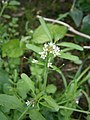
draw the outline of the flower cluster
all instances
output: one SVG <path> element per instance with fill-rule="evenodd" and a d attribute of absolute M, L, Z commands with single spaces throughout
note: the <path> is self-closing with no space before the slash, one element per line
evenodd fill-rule
<path fill-rule="evenodd" d="M 60 48 L 53 43 L 51 42 L 47 44 L 44 44 L 43 51 L 38 53 L 40 54 L 42 59 L 44 59 L 48 56 L 46 55 L 50 55 L 50 54 L 54 56 L 55 57 L 61 54 L 58 52 L 60 52 Z M 50 68 L 48 67 L 52 67 L 52 63 L 49 61 L 51 61 L 49 57 L 47 67 Z M 33 59 L 32 62 L 33 63 L 38 63 L 38 60 Z"/>
<path fill-rule="evenodd" d="M 27 100 L 27 102 L 25 102 L 27 106 L 32 105 L 30 106 L 34 107 L 34 101 L 33 100 L 31 101 Z"/>
<path fill-rule="evenodd" d="M 42 59 L 45 59 L 47 56 L 47 54 L 52 54 L 55 58 L 58 54 L 59 55 L 60 50 L 59 47 L 54 44 L 54 43 L 51 42 L 47 44 L 44 44 L 43 51 L 38 53 L 40 54 Z"/>

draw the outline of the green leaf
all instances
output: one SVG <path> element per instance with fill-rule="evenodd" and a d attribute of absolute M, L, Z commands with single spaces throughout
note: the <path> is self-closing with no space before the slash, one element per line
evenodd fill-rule
<path fill-rule="evenodd" d="M 12 17 L 6 14 L 4 14 L 3 17 L 7 19 L 10 19 Z"/>
<path fill-rule="evenodd" d="M 3 120 L 8 120 L 8 119 L 4 114 L 4 113 L 0 111 L 0 119 Z"/>
<path fill-rule="evenodd" d="M 43 98 L 47 103 L 49 105 L 49 109 L 51 107 L 53 110 L 58 111 L 59 110 L 59 106 L 58 105 L 53 98 L 50 97 L 52 96 L 48 96 L 47 95 L 43 96 Z"/>
<path fill-rule="evenodd" d="M 7 72 L 1 69 L 0 70 L 0 91 L 2 94 L 3 90 L 3 86 L 5 83 L 9 83 L 8 79 L 9 81 L 9 76 Z"/>
<path fill-rule="evenodd" d="M 89 12 L 90 14 L 90 3 L 89 5 L 90 1 L 88 0 L 80 0 L 79 3 L 81 10 L 88 14 Z"/>
<path fill-rule="evenodd" d="M 52 36 L 49 30 L 47 25 L 42 17 L 39 18 L 41 19 L 39 19 L 42 27 L 43 27 L 44 30 L 49 39 L 49 41 L 52 41 Z"/>
<path fill-rule="evenodd" d="M 57 89 L 55 85 L 51 84 L 46 87 L 46 92 L 49 93 L 55 93 Z"/>
<path fill-rule="evenodd" d="M 70 15 L 75 23 L 78 28 L 80 24 L 83 16 L 83 12 L 80 10 L 76 8 L 73 8 L 72 10 L 71 8 Z"/>
<path fill-rule="evenodd" d="M 15 40 L 11 40 L 4 44 L 3 43 L 2 52 L 2 56 L 4 57 L 8 56 L 9 57 L 15 58 L 20 57 L 23 53 L 23 49 L 24 48 L 20 47 L 20 41 L 17 39 L 13 39 Z"/>
<path fill-rule="evenodd" d="M 13 120 L 18 120 L 19 116 L 20 117 L 21 114 L 22 113 L 16 110 L 14 112 Z"/>
<path fill-rule="evenodd" d="M 35 46 L 37 45 L 30 44 L 26 44 L 26 47 L 31 50 L 37 53 L 41 52 L 42 51 L 41 47 Z"/>
<path fill-rule="evenodd" d="M 17 88 L 16 89 L 18 94 L 19 94 L 24 100 L 27 96 L 28 91 L 29 93 L 30 87 L 26 85 L 28 84 L 23 80 L 19 80 L 17 84 Z M 27 87 L 26 88 L 26 86 L 27 86 Z"/>
<path fill-rule="evenodd" d="M 77 60 L 73 62 L 77 64 L 82 64 L 82 61 L 81 60 Z"/>
<path fill-rule="evenodd" d="M 58 20 L 62 20 L 68 16 L 69 14 L 69 12 L 65 12 L 67 13 L 61 14 L 59 15 Z"/>
<path fill-rule="evenodd" d="M 20 111 L 21 109 L 22 111 L 22 106 L 23 106 L 22 102 L 15 96 L 8 95 L 4 94 L 0 94 L 0 105 L 5 107 L 9 109 L 16 109 Z"/>
<path fill-rule="evenodd" d="M 34 109 L 29 111 L 29 116 L 31 120 L 46 120 L 38 110 Z"/>
<path fill-rule="evenodd" d="M 58 40 L 63 38 L 65 35 L 67 31 L 67 27 L 58 25 L 51 24 L 47 24 L 48 28 L 51 33 L 52 37 L 54 40 L 54 41 L 58 41 Z M 41 26 L 39 26 L 35 31 L 33 35 L 33 37 L 32 42 L 40 44 L 50 41 L 48 37 L 44 31 L 43 27 Z"/>
<path fill-rule="evenodd" d="M 13 0 L 9 2 L 9 5 L 13 6 L 20 5 L 20 2 L 16 1 L 17 0 Z"/>
<path fill-rule="evenodd" d="M 79 59 L 77 56 L 73 55 L 72 55 L 69 53 L 61 53 L 60 57 L 66 59 L 74 61 Z"/>
<path fill-rule="evenodd" d="M 0 69 L 0 82 L 4 83 L 8 83 L 9 77 L 8 73 L 4 70 Z"/>
<path fill-rule="evenodd" d="M 61 39 L 66 35 L 67 31 L 67 27 L 58 25 L 52 25 L 50 28 L 53 38 L 55 42 Z"/>
<path fill-rule="evenodd" d="M 90 35 L 90 15 L 88 15 L 84 17 L 82 22 L 81 31 L 80 29 L 81 32 L 86 34 L 89 35 Z M 76 36 L 75 39 L 76 41 L 83 42 L 90 41 L 89 39 L 79 36 Z"/>
<path fill-rule="evenodd" d="M 26 74 L 22 73 L 21 76 L 21 77 L 25 82 L 27 84 L 26 87 L 27 87 L 34 92 L 34 91 L 35 90 L 34 83 Z"/>
<path fill-rule="evenodd" d="M 68 42 L 61 42 L 63 43 L 59 43 L 58 46 L 62 46 L 72 48 L 78 50 L 83 51 L 83 48 L 80 46 L 76 44 Z"/>
<path fill-rule="evenodd" d="M 10 94 L 8 95 L 12 94 L 10 95 L 14 94 L 14 92 L 13 88 L 10 83 L 4 83 L 3 86 L 3 92 L 6 94 Z"/>
<path fill-rule="evenodd" d="M 29 68 L 31 68 L 31 74 L 35 76 L 42 76 L 43 72 L 43 68 L 38 65 L 34 65 L 36 64 L 33 65 Z"/>
<path fill-rule="evenodd" d="M 79 60 L 79 57 L 71 54 L 69 53 L 62 53 L 62 51 L 59 57 L 69 60 L 73 61 L 78 64 L 81 64 L 81 60 Z"/>
<path fill-rule="evenodd" d="M 90 120 L 90 115 L 87 115 L 86 119 L 89 120 Z"/>

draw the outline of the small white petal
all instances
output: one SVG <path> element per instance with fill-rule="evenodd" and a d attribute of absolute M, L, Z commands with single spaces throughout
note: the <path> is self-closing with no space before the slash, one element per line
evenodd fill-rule
<path fill-rule="evenodd" d="M 30 101 L 28 99 L 26 103 L 27 106 L 30 105 Z"/>
<path fill-rule="evenodd" d="M 43 48 L 43 51 L 47 52 L 48 50 L 48 48 Z"/>
<path fill-rule="evenodd" d="M 44 48 L 47 48 L 48 46 L 48 44 L 44 44 Z"/>
<path fill-rule="evenodd" d="M 48 64 L 48 68 L 51 67 L 52 67 L 52 63 L 49 62 Z"/>
<path fill-rule="evenodd" d="M 79 104 L 79 99 L 78 100 L 77 98 L 76 103 Z"/>
<path fill-rule="evenodd" d="M 32 63 L 37 63 L 39 61 L 34 59 L 33 58 Z"/>
<path fill-rule="evenodd" d="M 57 49 L 56 48 L 56 45 L 53 45 L 53 50 Z"/>
<path fill-rule="evenodd" d="M 2 4 L 3 3 L 6 1 L 2 0 Z"/>
<path fill-rule="evenodd" d="M 45 51 L 41 52 L 38 53 L 42 56 L 39 58 L 45 59 L 47 55 L 47 52 Z"/>
<path fill-rule="evenodd" d="M 32 107 L 34 107 L 34 104 L 32 104 Z"/>
<path fill-rule="evenodd" d="M 52 45 L 51 41 L 50 43 L 48 43 L 49 46 L 53 46 Z"/>

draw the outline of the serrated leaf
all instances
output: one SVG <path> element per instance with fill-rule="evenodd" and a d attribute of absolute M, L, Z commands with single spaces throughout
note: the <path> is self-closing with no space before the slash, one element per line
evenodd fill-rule
<path fill-rule="evenodd" d="M 71 8 L 70 15 L 75 23 L 78 28 L 80 24 L 83 16 L 83 12 L 80 10 L 76 8 L 73 8 L 72 10 Z"/>
<path fill-rule="evenodd" d="M 0 105 L 5 107 L 9 109 L 16 109 L 20 111 L 21 109 L 22 111 L 22 106 L 23 106 L 22 102 L 15 96 L 8 95 L 4 94 L 0 94 Z"/>
<path fill-rule="evenodd" d="M 35 46 L 37 45 L 30 44 L 26 44 L 26 47 L 31 50 L 37 53 L 41 52 L 42 51 L 41 47 Z"/>
<path fill-rule="evenodd" d="M 34 109 L 29 111 L 29 116 L 31 120 L 46 120 L 38 110 Z"/>
<path fill-rule="evenodd" d="M 53 110 L 58 111 L 59 110 L 59 106 L 58 105 L 53 98 L 50 97 L 52 96 L 48 96 L 47 95 L 43 96 L 43 98 L 47 103 L 49 105 L 49 109 L 51 107 Z"/>
<path fill-rule="evenodd" d="M 46 92 L 49 93 L 55 93 L 57 89 L 55 85 L 51 84 L 46 87 Z"/>
<path fill-rule="evenodd" d="M 68 42 L 61 42 L 63 43 L 59 43 L 58 46 L 62 46 L 72 48 L 78 50 L 83 51 L 83 47 L 80 46 L 76 44 Z"/>
<path fill-rule="evenodd" d="M 13 39 L 15 40 L 11 40 L 4 44 L 3 43 L 2 52 L 2 56 L 4 57 L 8 56 L 9 57 L 15 58 L 20 57 L 23 53 L 23 49 L 24 48 L 20 47 L 20 41 L 17 39 Z"/>
<path fill-rule="evenodd" d="M 58 40 L 63 38 L 65 35 L 67 31 L 67 28 L 64 26 L 55 25 L 51 24 L 47 24 L 48 28 L 51 33 L 52 37 L 54 40 L 54 41 L 58 41 Z M 41 27 L 43 26 L 39 26 L 35 31 L 33 35 L 33 37 L 32 42 L 40 44 L 50 41 L 48 37 L 44 31 L 45 30 Z"/>
<path fill-rule="evenodd" d="M 8 120 L 8 119 L 4 114 L 4 113 L 0 111 L 0 119 L 3 120 Z"/>
<path fill-rule="evenodd" d="M 27 84 L 26 88 L 27 87 L 33 91 L 33 93 L 35 89 L 34 84 L 34 83 L 26 74 L 22 73 L 21 76 L 21 77 L 25 82 Z"/>

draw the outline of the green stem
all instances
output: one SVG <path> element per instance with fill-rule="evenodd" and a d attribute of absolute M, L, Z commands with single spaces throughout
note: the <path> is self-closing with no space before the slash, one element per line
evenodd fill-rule
<path fill-rule="evenodd" d="M 79 83 L 78 82 L 79 86 L 85 82 L 90 78 L 90 73 L 88 73 Z"/>
<path fill-rule="evenodd" d="M 65 77 L 62 72 L 63 71 L 58 72 L 60 73 L 64 84 L 65 88 L 67 88 L 67 82 Z"/>
<path fill-rule="evenodd" d="M 7 5 L 9 0 L 7 0 L 7 3 L 4 3 L 3 7 L 2 8 L 0 13 L 0 17 L 1 17 Z"/>
<path fill-rule="evenodd" d="M 59 106 L 61 110 L 62 109 L 66 109 L 72 111 L 80 112 L 83 113 L 90 114 L 90 112 L 88 111 L 87 111 L 76 109 L 63 106 Z"/>
<path fill-rule="evenodd" d="M 82 92 L 86 98 L 86 99 L 88 103 L 88 108 L 90 112 L 90 107 L 89 102 L 90 104 L 89 99 L 89 97 L 85 91 L 83 89 Z"/>
<path fill-rule="evenodd" d="M 79 81 L 85 74 L 90 68 L 90 66 L 86 68 L 80 75 L 77 79 L 76 81 L 79 82 Z"/>
<path fill-rule="evenodd" d="M 48 66 L 48 54 L 47 56 L 45 64 L 44 75 L 44 90 L 45 90 L 47 82 L 48 69 L 47 64 Z"/>
<path fill-rule="evenodd" d="M 73 3 L 70 11 L 72 11 L 74 8 L 76 1 L 77 0 L 73 0 Z"/>
<path fill-rule="evenodd" d="M 67 82 L 65 77 L 61 70 L 55 66 L 53 66 L 53 70 L 57 71 L 61 76 L 64 84 L 65 88 L 67 88 Z"/>
<path fill-rule="evenodd" d="M 22 120 L 20 119 L 26 114 L 29 109 L 31 105 L 30 104 L 20 116 L 18 119 L 18 120 Z"/>

